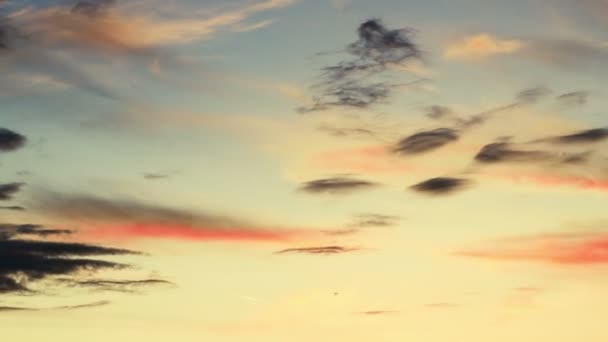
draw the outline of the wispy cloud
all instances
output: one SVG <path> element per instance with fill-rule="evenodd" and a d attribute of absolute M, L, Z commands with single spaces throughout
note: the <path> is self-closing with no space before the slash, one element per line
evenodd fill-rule
<path fill-rule="evenodd" d="M 330 255 L 348 253 L 360 250 L 361 249 L 357 247 L 335 246 L 319 246 L 317 247 L 312 247 L 292 248 L 281 250 L 275 253 L 278 254 L 297 253 L 302 254 L 325 255 Z"/>
<path fill-rule="evenodd" d="M 431 151 L 458 140 L 459 135 L 457 130 L 450 128 L 439 128 L 433 130 L 420 132 L 413 134 L 402 139 L 392 148 L 393 152 L 403 155 L 419 154 Z"/>
<path fill-rule="evenodd" d="M 412 30 L 403 28 L 399 29 L 388 29 L 380 19 L 371 19 L 362 23 L 357 30 L 358 40 L 348 45 L 345 50 L 352 58 L 322 69 L 321 81 L 317 86 L 318 90 L 313 100 L 313 105 L 298 109 L 302 113 L 325 110 L 334 107 L 346 107 L 364 109 L 388 99 L 396 89 L 416 85 L 420 80 L 405 82 L 389 82 L 381 78 L 384 73 L 391 70 L 391 66 L 403 65 L 410 61 L 421 59 L 421 53 L 418 47 L 412 40 Z"/>
<path fill-rule="evenodd" d="M 0 201 L 4 201 L 11 200 L 15 194 L 19 192 L 24 185 L 24 183 L 8 183 L 6 184 L 0 184 Z"/>
<path fill-rule="evenodd" d="M 485 247 L 468 249 L 454 253 L 460 256 L 492 260 L 531 262 L 538 262 L 561 265 L 580 265 L 603 264 L 608 263 L 608 234 L 602 231 L 542 234 L 508 238 L 490 242 Z"/>
<path fill-rule="evenodd" d="M 300 187 L 300 190 L 309 193 L 317 194 L 321 193 L 336 194 L 341 194 L 350 193 L 354 191 L 372 188 L 379 185 L 379 184 L 369 181 L 346 177 L 335 177 L 331 178 L 319 179 L 306 182 Z"/>
<path fill-rule="evenodd" d="M 481 33 L 479 34 L 465 37 L 460 40 L 453 42 L 447 46 L 444 52 L 444 57 L 448 59 L 461 60 L 478 60 L 497 55 L 510 54 L 520 50 L 524 47 L 525 43 L 523 41 L 512 39 L 502 39 L 487 33 Z"/>
<path fill-rule="evenodd" d="M 112 199 L 83 195 L 65 194 L 53 192 L 41 192 L 32 201 L 31 208 L 52 218 L 76 224 L 81 228 L 78 235 L 84 238 L 107 239 L 135 239 L 139 238 L 172 239 L 199 241 L 241 241 L 276 242 L 287 241 L 303 233 L 300 229 L 285 229 L 278 227 L 265 227 L 232 217 L 170 208 L 122 199 Z"/>

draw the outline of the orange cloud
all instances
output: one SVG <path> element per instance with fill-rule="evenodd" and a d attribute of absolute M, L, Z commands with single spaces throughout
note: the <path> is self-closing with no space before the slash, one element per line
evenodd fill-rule
<path fill-rule="evenodd" d="M 239 228 L 225 229 L 214 227 L 202 227 L 186 225 L 154 223 L 130 223 L 120 224 L 109 224 L 93 225 L 90 227 L 83 227 L 78 235 L 81 239 L 94 241 L 105 240 L 153 239 L 166 239 L 196 241 L 268 242 L 288 242 L 297 237 L 305 234 L 301 231 L 289 230 L 268 230 L 244 228 Z"/>
<path fill-rule="evenodd" d="M 524 43 L 519 40 L 503 40 L 486 33 L 483 33 L 467 37 L 466 37 L 449 45 L 444 52 L 444 57 L 447 59 L 460 60 L 478 60 L 495 55 L 508 54 L 518 51 L 524 47 Z"/>
<path fill-rule="evenodd" d="M 494 260 L 517 261 L 540 262 L 554 264 L 563 264 L 580 265 L 608 263 L 608 232 L 584 232 L 580 233 L 542 234 L 498 240 L 486 247 L 461 251 L 454 253 L 456 255 L 468 257 Z"/>
<path fill-rule="evenodd" d="M 264 27 L 272 22 L 266 21 L 251 25 L 243 24 L 247 19 L 257 13 L 287 6 L 295 2 L 294 0 L 267 0 L 222 12 L 210 16 L 202 16 L 195 13 L 190 16 L 162 17 L 152 13 L 128 11 L 120 7 L 112 8 L 102 15 L 93 18 L 89 16 L 74 12 L 65 7 L 55 7 L 23 10 L 12 15 L 12 19 L 19 22 L 28 35 L 49 43 L 64 43 L 84 45 L 98 48 L 123 51 L 128 50 L 136 50 L 164 45 L 188 43 L 193 41 L 207 39 L 222 29 L 243 30 L 247 31 Z"/>

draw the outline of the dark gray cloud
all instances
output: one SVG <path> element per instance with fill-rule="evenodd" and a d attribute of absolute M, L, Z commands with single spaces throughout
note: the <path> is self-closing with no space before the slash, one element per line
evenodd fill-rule
<path fill-rule="evenodd" d="M 110 8 L 116 4 L 116 0 L 83 0 L 77 2 L 72 8 L 72 12 L 75 13 L 89 16 L 90 17 L 94 17 L 102 14 Z"/>
<path fill-rule="evenodd" d="M 30 311 L 36 311 L 59 310 L 70 310 L 91 308 L 103 306 L 108 305 L 112 302 L 109 301 L 100 301 L 96 302 L 89 303 L 76 305 L 53 307 L 49 308 L 38 308 L 20 307 L 16 307 L 0 306 L 0 312 L 7 312 Z"/>
<path fill-rule="evenodd" d="M 307 112 L 325 110 L 331 107 L 344 107 L 365 108 L 384 101 L 388 99 L 396 88 L 410 85 L 419 81 L 407 83 L 398 83 L 390 82 L 380 79 L 389 66 L 402 64 L 414 59 L 421 60 L 421 52 L 412 39 L 412 30 L 406 29 L 387 29 L 379 19 L 370 19 L 361 24 L 357 30 L 358 40 L 348 45 L 344 52 L 350 55 L 352 59 L 339 62 L 335 65 L 322 68 L 321 81 L 317 86 L 318 95 L 314 99 L 312 106 L 300 108 L 299 112 Z"/>
<path fill-rule="evenodd" d="M 516 94 L 515 98 L 516 102 L 527 104 L 532 104 L 536 103 L 543 98 L 551 94 L 551 90 L 544 86 L 538 86 L 526 89 L 525 89 Z"/>
<path fill-rule="evenodd" d="M 420 154 L 431 151 L 458 140 L 459 138 L 459 134 L 457 130 L 450 128 L 439 128 L 433 130 L 416 133 L 400 140 L 393 148 L 393 152 L 404 155 Z"/>
<path fill-rule="evenodd" d="M 45 238 L 54 235 L 64 235 L 71 234 L 74 232 L 72 230 L 62 229 L 50 229 L 39 225 L 27 224 L 0 224 L 0 239 L 4 240 L 23 235 L 41 237 Z"/>
<path fill-rule="evenodd" d="M 20 206 L 0 206 L 0 210 L 20 211 L 25 211 L 26 209 L 24 207 Z"/>
<path fill-rule="evenodd" d="M 350 228 L 346 229 L 326 230 L 322 230 L 321 233 L 322 233 L 329 236 L 339 236 L 352 235 L 360 232 L 360 229 Z"/>
<path fill-rule="evenodd" d="M 353 247 L 337 246 L 320 246 L 316 247 L 291 248 L 278 251 L 276 254 L 298 253 L 303 254 L 329 255 L 347 253 L 360 250 L 360 248 Z"/>
<path fill-rule="evenodd" d="M 448 107 L 438 105 L 434 105 L 426 108 L 425 109 L 425 115 L 430 118 L 436 120 L 438 120 L 450 117 L 453 115 L 453 111 Z"/>
<path fill-rule="evenodd" d="M 24 183 L 7 183 L 5 184 L 0 184 L 0 201 L 4 201 L 11 200 L 15 194 L 19 192 L 24 185 Z"/>
<path fill-rule="evenodd" d="M 119 269 L 128 267 L 128 265 L 89 257 L 96 256 L 134 254 L 135 252 L 122 249 L 108 248 L 89 244 L 15 239 L 9 238 L 0 240 L 0 293 L 27 293 L 33 291 L 28 287 L 31 283 L 48 278 L 58 276 L 74 276 L 81 271 L 91 272 L 106 269 Z"/>
<path fill-rule="evenodd" d="M 368 128 L 344 128 L 332 126 L 332 125 L 323 124 L 318 127 L 319 131 L 325 132 L 332 136 L 339 137 L 354 136 L 375 137 L 377 133 L 373 130 Z"/>
<path fill-rule="evenodd" d="M 16 150 L 24 146 L 27 142 L 27 138 L 20 134 L 8 129 L 0 127 L 0 152 L 7 152 Z"/>
<path fill-rule="evenodd" d="M 508 143 L 490 143 L 492 144 L 485 145 L 475 157 L 476 161 L 484 163 L 520 162 L 534 162 L 552 160 L 555 155 L 546 151 L 530 150 L 520 150 L 513 148 L 513 145 Z"/>
<path fill-rule="evenodd" d="M 153 180 L 165 179 L 170 177 L 170 175 L 169 174 L 157 173 L 144 173 L 143 176 L 144 179 Z"/>
<path fill-rule="evenodd" d="M 596 128 L 594 129 L 590 129 L 577 132 L 571 134 L 554 137 L 549 138 L 540 140 L 559 144 L 583 144 L 594 143 L 602 141 L 608 139 L 608 128 Z"/>
<path fill-rule="evenodd" d="M 562 94 L 556 97 L 559 103 L 565 106 L 581 106 L 586 104 L 588 100 L 590 94 L 586 91 L 576 91 Z"/>
<path fill-rule="evenodd" d="M 446 195 L 463 189 L 470 184 L 469 180 L 460 178 L 442 177 L 437 177 L 426 180 L 420 183 L 414 185 L 410 187 L 413 190 L 421 193 L 435 195 Z"/>
<path fill-rule="evenodd" d="M 357 228 L 382 227 L 386 227 L 395 225 L 400 219 L 400 217 L 396 216 L 377 214 L 361 214 L 355 216 L 354 221 L 348 227 Z"/>
<path fill-rule="evenodd" d="M 368 181 L 344 177 L 337 177 L 333 178 L 330 178 L 314 180 L 303 183 L 299 190 L 310 193 L 321 193 L 338 194 L 349 193 L 353 191 L 368 189 L 376 186 L 379 184 Z"/>
<path fill-rule="evenodd" d="M 96 279 L 80 281 L 71 279 L 67 279 L 62 281 L 69 286 L 88 289 L 98 292 L 99 291 L 134 293 L 143 288 L 167 285 L 173 286 L 174 284 L 168 281 L 160 279 L 127 280 L 114 280 Z"/>

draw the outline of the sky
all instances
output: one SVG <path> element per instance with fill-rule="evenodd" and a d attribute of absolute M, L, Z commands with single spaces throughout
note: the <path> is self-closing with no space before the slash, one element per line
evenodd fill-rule
<path fill-rule="evenodd" d="M 372 0 L 145 0 L 0 0 L 0 328 L 3 339 L 18 341 L 218 341 L 384 341 L 457 342 L 498 341 L 605 342 L 608 337 L 603 318 L 608 314 L 608 217 L 604 211 L 608 190 L 608 127 L 605 118 L 608 94 L 603 86 L 608 71 L 608 0 Z"/>

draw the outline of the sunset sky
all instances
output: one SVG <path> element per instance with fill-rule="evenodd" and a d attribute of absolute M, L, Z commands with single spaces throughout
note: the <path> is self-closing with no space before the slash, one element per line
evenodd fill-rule
<path fill-rule="evenodd" d="M 283 342 L 287 341 L 536 342 L 608 342 L 608 212 L 608 127 L 605 110 L 608 106 L 608 0 L 59 0 L 0 0 L 0 332 L 6 341 L 142 341 Z"/>

